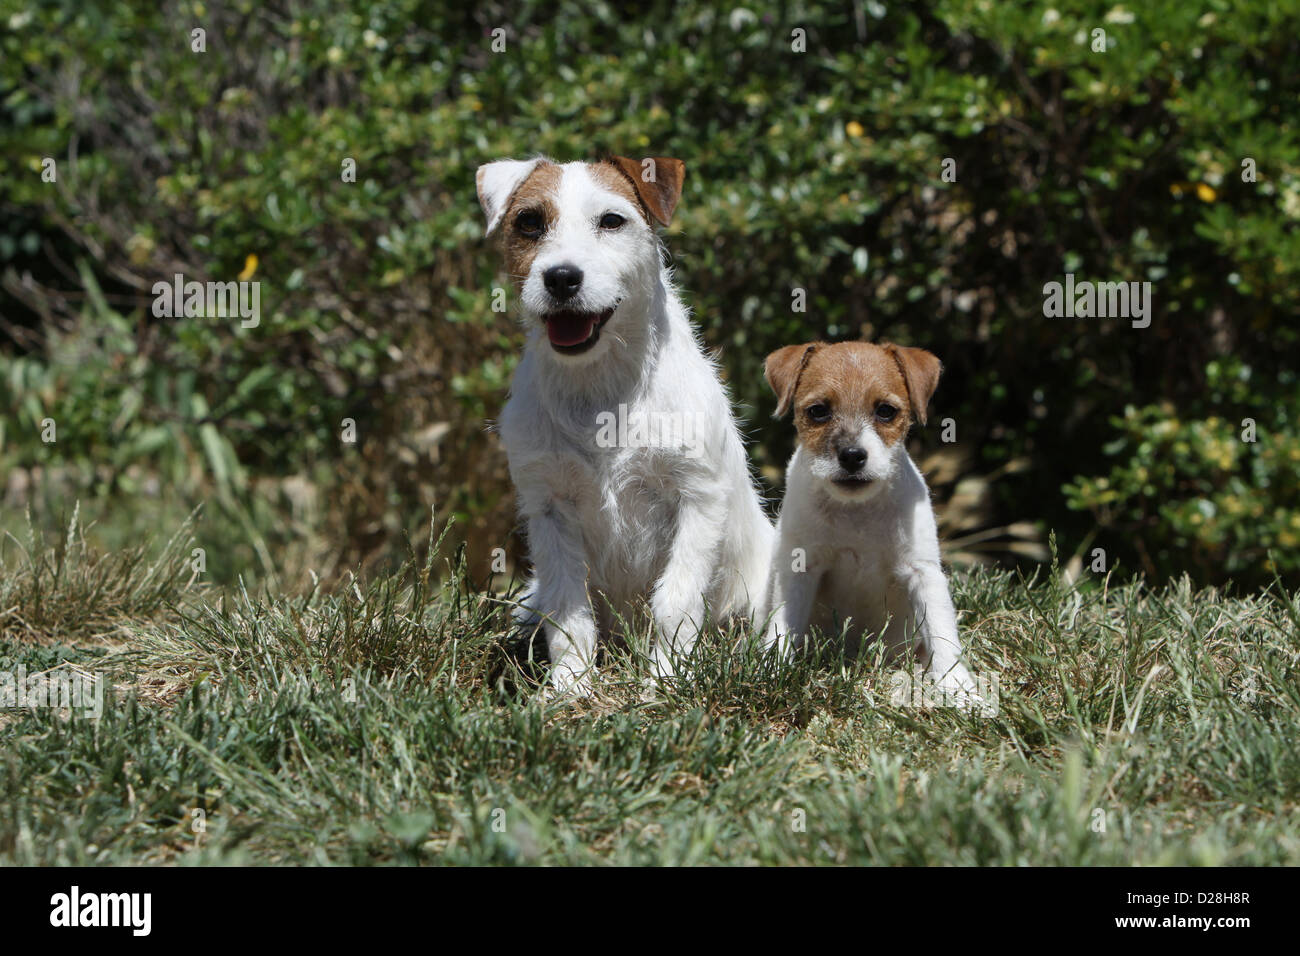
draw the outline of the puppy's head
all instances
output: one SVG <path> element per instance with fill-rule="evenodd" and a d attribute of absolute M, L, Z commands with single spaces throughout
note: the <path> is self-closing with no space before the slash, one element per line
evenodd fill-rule
<path fill-rule="evenodd" d="M 681 192 L 685 168 L 679 160 L 659 157 L 642 160 L 614 157 L 601 162 L 556 164 L 542 157 L 525 161 L 503 160 L 482 165 L 477 172 L 477 194 L 487 218 L 487 233 L 502 229 L 507 267 L 519 287 L 525 322 L 543 324 L 552 353 L 570 362 L 592 362 L 614 341 L 642 331 L 620 327 L 631 316 L 645 316 L 661 268 L 654 226 L 669 223 Z"/>
<path fill-rule="evenodd" d="M 938 383 L 942 365 L 936 356 L 922 349 L 854 342 L 831 344 L 817 342 L 783 347 L 767 356 L 765 376 L 779 399 L 777 417 L 793 410 L 799 441 L 809 459 L 810 471 L 835 501 L 856 502 L 870 500 L 895 478 L 906 450 L 904 440 L 913 421 L 926 422 L 926 407 Z"/>

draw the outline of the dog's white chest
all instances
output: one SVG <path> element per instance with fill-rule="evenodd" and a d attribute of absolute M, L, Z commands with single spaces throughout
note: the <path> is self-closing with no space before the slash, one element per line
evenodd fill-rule
<path fill-rule="evenodd" d="M 852 617 L 856 630 L 863 628 L 873 632 L 883 626 L 887 616 L 887 593 L 892 571 L 878 543 L 864 540 L 847 543 L 830 543 L 823 549 L 818 562 L 823 571 L 815 602 L 814 615 L 825 630 L 833 618 L 838 618 L 837 624 Z"/>
<path fill-rule="evenodd" d="M 660 448 L 603 447 L 594 429 L 568 430 L 553 421 L 527 424 L 517 421 L 506 439 L 512 474 L 527 514 L 561 507 L 574 515 L 588 563 L 588 583 L 619 603 L 647 592 L 662 569 L 671 544 L 681 490 L 674 453 Z"/>

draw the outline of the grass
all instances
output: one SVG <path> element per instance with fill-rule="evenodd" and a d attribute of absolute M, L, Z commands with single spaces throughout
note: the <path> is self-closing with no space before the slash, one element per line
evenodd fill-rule
<path fill-rule="evenodd" d="M 508 607 L 498 596 L 470 587 L 451 558 L 438 585 L 428 564 L 324 594 L 268 595 L 204 590 L 196 581 L 184 532 L 152 559 L 143 548 L 105 556 L 92 552 L 75 526 L 56 545 L 8 539 L 0 551 L 0 672 L 76 670 L 105 676 L 112 684 L 99 720 L 54 707 L 0 709 L 0 864 L 419 864 L 1300 864 L 1300 617 L 1295 594 L 1280 587 L 1244 598 L 1179 582 L 1158 589 L 1093 580 L 1072 586 L 1055 570 L 1028 581 L 1007 572 L 979 571 L 954 576 L 954 594 L 976 670 L 998 684 L 994 715 L 890 703 L 898 672 L 873 660 L 846 662 L 829 652 L 781 666 L 733 634 L 710 634 L 686 683 L 650 692 L 639 659 L 646 634 L 607 654 L 595 699 L 571 704 L 548 701 L 535 683 L 544 673 L 509 629 Z"/>

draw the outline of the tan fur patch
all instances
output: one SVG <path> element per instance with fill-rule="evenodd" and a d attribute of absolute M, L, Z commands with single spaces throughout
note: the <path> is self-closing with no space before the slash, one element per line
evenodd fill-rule
<path fill-rule="evenodd" d="M 809 356 L 800 373 L 791 404 L 800 442 L 814 454 L 832 454 L 854 439 L 860 422 L 869 421 L 886 446 L 891 446 L 904 439 L 913 421 L 908 385 L 893 347 L 860 342 L 845 342 L 832 345 L 820 344 Z M 809 417 L 808 408 L 820 404 L 828 405 L 832 414 L 828 421 L 816 422 Z M 881 421 L 875 414 L 881 403 L 893 406 L 898 412 L 890 422 Z M 787 365 L 794 353 L 780 350 L 772 357 L 784 356 Z M 937 384 L 938 360 L 925 353 L 935 364 L 934 380 Z M 930 394 L 917 397 L 923 410 Z"/>
<path fill-rule="evenodd" d="M 684 164 L 678 159 L 667 157 L 647 157 L 643 161 L 622 156 L 610 156 L 603 164 L 620 174 L 633 190 L 634 199 L 648 223 L 666 225 L 670 222 L 681 195 L 685 172 Z M 654 181 L 646 182 L 644 176 L 645 162 L 652 162 L 656 174 Z"/>
<path fill-rule="evenodd" d="M 527 210 L 537 211 L 543 219 L 543 234 L 557 216 L 556 196 L 562 173 L 561 165 L 542 161 L 525 179 L 510 198 L 502 223 L 502 228 L 505 262 L 510 275 L 521 284 L 526 278 L 539 248 L 538 238 L 525 236 L 517 227 L 515 221 L 520 212 Z"/>
<path fill-rule="evenodd" d="M 610 162 L 588 163 L 588 171 L 594 181 L 599 185 L 624 198 L 641 211 L 642 216 L 648 220 L 648 214 L 633 184 L 623 172 Z"/>

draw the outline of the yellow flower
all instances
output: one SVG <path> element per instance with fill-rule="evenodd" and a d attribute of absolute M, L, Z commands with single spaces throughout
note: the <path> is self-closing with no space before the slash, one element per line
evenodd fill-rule
<path fill-rule="evenodd" d="M 846 123 L 846 131 L 849 136 L 853 138 L 859 138 L 863 136 L 865 132 L 864 128 L 857 120 Z"/>
<path fill-rule="evenodd" d="M 131 263 L 137 266 L 148 265 L 155 247 L 154 241 L 147 236 L 140 234 L 133 234 L 127 242 L 126 247 Z"/>
<path fill-rule="evenodd" d="M 249 254 L 246 258 L 244 269 L 237 277 L 239 281 L 246 281 L 252 278 L 257 268 L 259 260 L 256 254 Z"/>
<path fill-rule="evenodd" d="M 1217 197 L 1217 193 L 1212 187 L 1205 183 L 1198 183 L 1196 186 L 1196 194 L 1201 201 L 1209 203 L 1215 201 Z"/>

